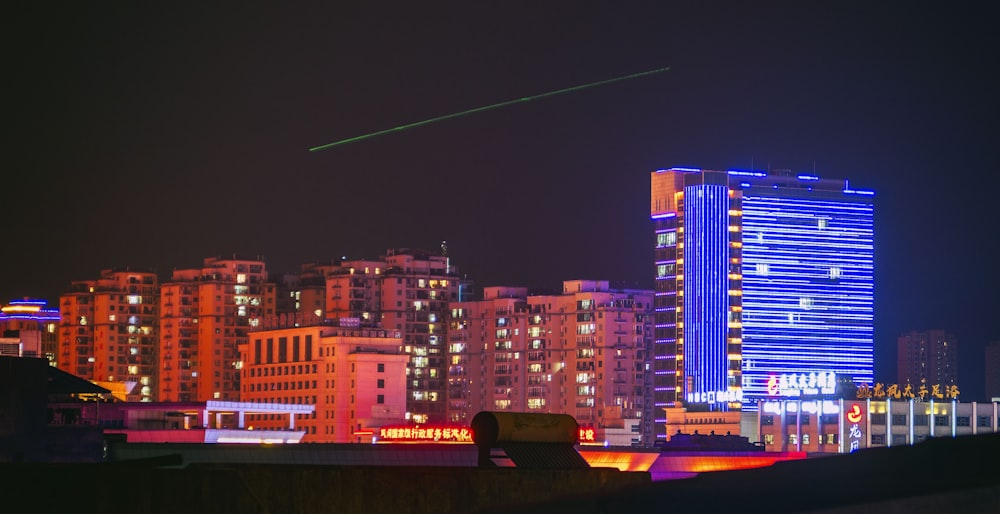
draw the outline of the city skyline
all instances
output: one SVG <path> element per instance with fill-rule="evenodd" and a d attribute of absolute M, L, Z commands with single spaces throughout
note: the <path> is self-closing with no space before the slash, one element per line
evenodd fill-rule
<path fill-rule="evenodd" d="M 449 10 L 404 5 L 385 11 L 364 7 L 220 7 L 123 8 L 19 6 L 6 18 L 12 102 L 4 184 L 8 243 L 0 277 L 0 303 L 31 295 L 54 300 L 72 281 L 95 278 L 100 270 L 125 266 L 155 270 L 161 277 L 214 255 L 261 255 L 275 272 L 293 271 L 306 262 L 375 257 L 391 247 L 435 248 L 444 239 L 459 270 L 480 284 L 557 288 L 564 279 L 600 279 L 652 288 L 647 173 L 674 166 L 771 170 L 781 168 L 839 178 L 876 192 L 876 380 L 892 380 L 896 339 L 902 331 L 940 328 L 955 333 L 960 343 L 960 372 L 971 395 L 983 391 L 980 361 L 985 343 L 1000 337 L 990 320 L 1000 279 L 987 272 L 1000 242 L 987 236 L 998 219 L 989 202 L 1000 178 L 991 173 L 998 83 L 987 44 L 995 6 L 964 6 L 961 12 L 908 4 L 812 6 L 780 2 L 707 6 L 675 4 L 466 6 Z M 463 110 L 661 67 L 671 68 L 663 73 L 443 122 L 311 154 L 314 145 Z"/>

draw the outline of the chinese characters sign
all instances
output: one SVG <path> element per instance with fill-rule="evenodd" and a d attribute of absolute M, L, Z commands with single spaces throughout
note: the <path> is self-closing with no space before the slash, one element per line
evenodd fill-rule
<path fill-rule="evenodd" d="M 772 375 L 768 378 L 767 387 L 767 393 L 771 396 L 796 397 L 834 394 L 836 387 L 836 375 L 832 372 L 814 372 L 807 374 L 792 374 Z"/>
<path fill-rule="evenodd" d="M 711 404 L 720 403 L 737 403 L 742 402 L 743 396 L 742 389 L 735 389 L 731 390 L 725 390 L 687 393 L 687 399 L 688 403 L 707 403 Z"/>
<path fill-rule="evenodd" d="M 901 390 L 897 384 L 890 385 L 887 387 L 881 383 L 876 383 L 874 387 L 870 387 L 866 384 L 859 385 L 857 389 L 857 399 L 877 399 L 879 400 L 887 398 L 894 399 L 914 399 L 925 400 L 929 398 L 934 399 L 952 399 L 957 400 L 960 393 L 957 385 L 946 386 L 942 388 L 940 384 L 932 385 L 930 390 L 922 383 L 915 392 L 909 383 Z"/>
<path fill-rule="evenodd" d="M 865 447 L 863 429 L 866 425 L 865 418 L 867 414 L 866 410 L 860 403 L 851 403 L 845 406 L 845 426 L 847 430 L 847 437 L 843 439 L 848 443 L 848 451 L 853 452 Z"/>
<path fill-rule="evenodd" d="M 425 442 L 448 443 L 473 443 L 472 432 L 468 427 L 436 426 L 418 425 L 420 426 L 384 426 L 378 429 L 378 439 L 383 442 Z"/>

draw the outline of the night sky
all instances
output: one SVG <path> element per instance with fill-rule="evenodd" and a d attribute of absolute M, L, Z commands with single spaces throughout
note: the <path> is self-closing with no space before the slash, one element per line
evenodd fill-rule
<path fill-rule="evenodd" d="M 942 328 L 959 337 L 962 400 L 978 400 L 983 394 L 982 347 L 1000 336 L 996 321 L 1000 286 L 996 156 L 999 82 L 995 40 L 996 3 L 852 2 L 415 2 L 161 3 L 112 9 L 99 2 L 6 6 L 2 18 L 4 120 L 2 197 L 4 238 L 0 269 L 0 303 L 26 296 L 55 300 L 75 280 L 95 279 L 106 268 L 154 269 L 167 279 L 172 269 L 197 267 L 208 256 L 262 256 L 273 273 L 294 271 L 307 262 L 379 257 L 389 248 L 436 248 L 446 239 L 453 265 L 478 284 L 560 289 L 562 280 L 584 278 L 652 289 L 653 279 L 648 173 L 666 167 L 789 169 L 850 180 L 853 187 L 876 190 L 876 380 L 895 381 L 895 338 L 904 330 Z M 496 109 L 315 152 L 311 147 L 455 112 L 662 67 L 670 71 Z"/>

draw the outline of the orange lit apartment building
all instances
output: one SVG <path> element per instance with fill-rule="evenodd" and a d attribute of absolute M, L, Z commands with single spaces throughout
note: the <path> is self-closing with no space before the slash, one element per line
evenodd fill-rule
<path fill-rule="evenodd" d="M 103 270 L 99 279 L 73 282 L 69 291 L 61 296 L 57 362 L 59 368 L 82 378 L 103 384 L 119 383 L 130 401 L 157 401 L 158 369 L 158 329 L 159 299 L 157 293 L 158 278 L 155 273 L 149 272 Z"/>
<path fill-rule="evenodd" d="M 161 379 L 159 385 L 159 401 L 198 402 L 212 400 L 240 401 L 240 359 L 238 346 L 248 341 L 249 330 L 259 325 L 262 317 L 275 315 L 276 286 L 268 282 L 265 264 L 262 260 L 206 258 L 201 268 L 174 271 L 171 280 L 163 284 L 160 290 L 161 308 L 160 324 L 161 344 L 160 349 Z"/>
<path fill-rule="evenodd" d="M 517 411 L 571 414 L 582 427 L 595 428 L 596 439 L 616 445 L 650 445 L 653 427 L 651 363 L 653 292 L 642 290 L 613 290 L 606 281 L 564 281 L 562 295 L 528 295 L 525 288 L 501 287 L 484 287 L 483 300 L 450 303 L 448 342 L 448 415 L 451 422 L 468 422 L 479 411 Z"/>
<path fill-rule="evenodd" d="M 299 277 L 286 279 L 288 300 L 295 308 L 294 320 L 302 325 L 314 323 L 321 319 L 358 318 L 365 326 L 377 326 L 401 332 L 405 351 L 410 358 L 407 367 L 407 419 L 419 423 L 440 423 L 446 420 L 445 395 L 446 348 L 444 343 L 445 317 L 449 302 L 458 300 L 459 284 L 458 277 L 447 256 L 415 249 L 395 249 L 378 259 L 344 260 L 327 264 L 312 264 L 303 266 Z M 323 277 L 324 295 L 321 308 L 317 299 L 319 277 Z"/>
<path fill-rule="evenodd" d="M 512 390 L 507 387 L 513 383 L 513 354 L 508 358 L 507 353 L 517 351 L 519 356 L 523 354 L 528 343 L 520 340 L 520 336 L 527 333 L 527 289 L 523 287 L 485 287 L 483 291 L 483 299 L 478 301 L 452 302 L 448 318 L 447 353 L 447 414 L 449 422 L 469 425 L 477 412 L 484 410 L 503 410 L 496 407 L 527 411 L 527 401 L 518 394 L 511 398 L 512 393 L 521 393 L 520 389 Z M 546 388 L 533 395 L 533 405 L 548 407 L 552 401 Z M 545 360 L 540 348 L 530 355 L 532 363 Z M 538 378 L 543 369 L 534 369 L 531 381 L 539 381 L 539 386 L 544 387 L 543 381 Z M 528 369 L 526 363 L 517 363 L 518 369 Z M 487 359 L 496 364 L 487 370 Z M 511 332 L 517 332 L 519 338 L 511 339 Z M 505 352 L 497 356 L 497 346 Z M 539 408 L 538 412 L 550 412 Z M 509 408 L 513 402 L 516 408 Z M 539 348 L 543 343 L 535 343 Z"/>
<path fill-rule="evenodd" d="M 304 442 L 342 443 L 371 441 L 371 433 L 381 426 L 404 424 L 406 412 L 406 366 L 409 356 L 404 352 L 402 335 L 399 331 L 362 327 L 358 318 L 343 318 L 335 322 L 325 322 L 321 325 L 266 329 L 252 332 L 248 344 L 241 346 L 242 372 L 242 399 L 249 402 L 315 405 L 315 412 L 309 416 L 295 420 L 295 426 L 305 431 Z M 246 425 L 267 429 L 280 429 L 288 424 L 286 415 L 248 415 Z"/>

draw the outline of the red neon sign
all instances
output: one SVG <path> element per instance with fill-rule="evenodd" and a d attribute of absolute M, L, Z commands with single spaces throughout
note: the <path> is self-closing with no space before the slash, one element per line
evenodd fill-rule
<path fill-rule="evenodd" d="M 846 434 L 843 435 L 845 442 L 849 443 L 848 451 L 853 452 L 863 448 L 862 444 L 864 439 L 864 427 L 866 412 L 862 405 L 857 403 L 852 403 L 849 408 L 845 409 L 845 418 L 850 426 L 846 427 Z"/>
<path fill-rule="evenodd" d="M 436 426 L 421 425 L 417 426 L 383 426 L 378 429 L 378 440 L 385 442 L 418 442 L 441 443 L 473 443 L 472 432 L 468 427 L 452 426 Z"/>
<path fill-rule="evenodd" d="M 851 423 L 859 423 L 862 419 L 862 414 L 860 405 L 856 404 L 853 404 L 850 409 L 846 412 L 846 416 L 847 420 Z"/>
<path fill-rule="evenodd" d="M 595 430 L 591 427 L 579 427 L 579 433 L 578 438 L 580 443 L 592 443 L 596 441 L 596 437 Z"/>

